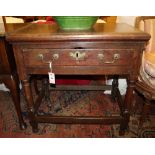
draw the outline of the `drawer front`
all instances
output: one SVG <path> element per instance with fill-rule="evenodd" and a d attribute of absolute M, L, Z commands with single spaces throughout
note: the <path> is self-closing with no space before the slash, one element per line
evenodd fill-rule
<path fill-rule="evenodd" d="M 55 66 L 102 66 L 106 65 L 111 66 L 115 65 L 115 66 L 119 65 L 128 66 L 131 64 L 134 54 L 133 50 L 127 50 L 121 49 L 117 50 L 113 49 L 87 49 L 24 49 L 23 52 L 23 54 L 25 66 L 29 67 L 46 66 L 52 61 L 52 65 Z"/>

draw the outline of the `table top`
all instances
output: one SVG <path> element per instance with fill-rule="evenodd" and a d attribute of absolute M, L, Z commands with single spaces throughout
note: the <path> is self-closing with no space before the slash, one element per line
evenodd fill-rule
<path fill-rule="evenodd" d="M 0 23 L 0 37 L 4 37 L 6 34 L 14 31 L 18 29 L 27 25 L 29 24 L 27 23 L 10 23 L 5 25 L 2 23 Z"/>
<path fill-rule="evenodd" d="M 54 41 L 77 40 L 94 40 L 92 39 L 99 40 L 145 40 L 143 41 L 149 40 L 150 36 L 150 35 L 131 26 L 130 25 L 121 23 L 122 24 L 108 23 L 96 23 L 93 28 L 93 29 L 85 31 L 67 31 L 61 30 L 57 24 L 43 24 L 31 23 L 21 28 L 16 31 L 14 31 L 7 33 L 7 40 L 10 41 Z"/>

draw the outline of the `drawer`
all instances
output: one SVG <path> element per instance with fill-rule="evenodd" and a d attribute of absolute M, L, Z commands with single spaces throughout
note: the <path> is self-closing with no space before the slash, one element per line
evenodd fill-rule
<path fill-rule="evenodd" d="M 134 53 L 132 50 L 127 50 L 121 49 L 117 50 L 113 49 L 68 49 L 24 49 L 23 52 L 23 54 L 25 66 L 29 67 L 46 66 L 48 65 L 51 60 L 54 67 L 55 66 L 94 66 L 113 65 L 120 65 L 127 66 L 131 64 Z"/>

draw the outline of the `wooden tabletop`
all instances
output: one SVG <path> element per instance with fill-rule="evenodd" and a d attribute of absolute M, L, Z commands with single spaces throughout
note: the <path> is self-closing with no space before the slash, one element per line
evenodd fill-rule
<path fill-rule="evenodd" d="M 0 23 L 0 35 L 1 37 L 6 35 L 8 33 L 15 31 L 20 28 L 25 26 L 29 24 L 25 23 L 11 23 L 5 25 L 5 27 L 3 23 Z"/>
<path fill-rule="evenodd" d="M 122 24 L 108 23 L 106 24 L 102 23 L 98 23 L 94 25 L 93 29 L 85 31 L 67 31 L 61 30 L 57 24 L 43 24 L 31 23 L 21 28 L 16 31 L 14 31 L 7 33 L 7 40 L 12 41 L 52 41 L 60 40 L 58 41 L 65 40 L 87 40 L 91 39 L 104 40 L 116 40 L 114 39 L 121 40 L 148 40 L 150 37 L 150 35 L 131 26 L 126 24 Z"/>

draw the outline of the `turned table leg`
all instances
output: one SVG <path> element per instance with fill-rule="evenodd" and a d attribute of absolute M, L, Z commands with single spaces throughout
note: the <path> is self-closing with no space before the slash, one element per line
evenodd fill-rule
<path fill-rule="evenodd" d="M 117 91 L 116 89 L 118 88 L 118 77 L 120 76 L 116 75 L 115 75 L 112 82 L 112 87 L 111 94 L 111 98 L 113 102 L 116 101 L 116 96 L 117 98 L 116 92 L 117 94 L 116 90 Z"/>
<path fill-rule="evenodd" d="M 25 79 L 27 80 L 22 80 L 23 87 L 25 94 L 26 99 L 28 108 L 28 111 L 30 123 L 32 127 L 33 132 L 36 132 L 34 133 L 38 132 L 38 122 L 35 120 L 34 107 L 32 95 L 30 84 L 29 80 Z"/>
<path fill-rule="evenodd" d="M 16 111 L 18 116 L 20 128 L 21 129 L 23 130 L 26 129 L 26 124 L 23 119 L 22 113 L 21 112 L 20 97 L 19 86 L 19 82 L 18 78 L 16 74 L 12 75 L 6 75 L 3 79 L 3 80 L 5 84 L 10 90 L 11 95 L 15 106 Z"/>
<path fill-rule="evenodd" d="M 127 89 L 124 102 L 124 111 L 123 115 L 124 119 L 120 125 L 120 135 L 124 134 L 125 130 L 129 129 L 128 128 L 128 124 L 130 120 L 131 105 L 132 104 L 134 88 L 135 84 L 134 86 L 135 82 L 133 80 L 129 80 L 128 83 Z"/>

